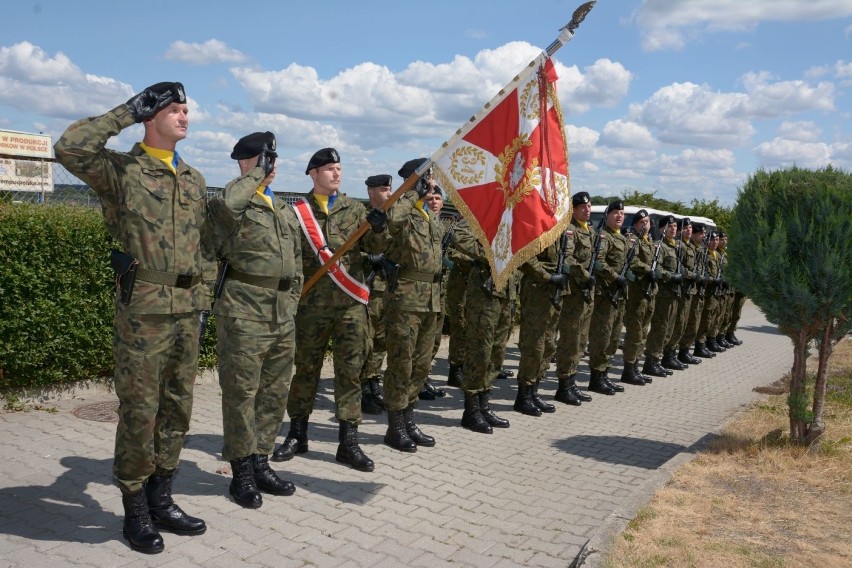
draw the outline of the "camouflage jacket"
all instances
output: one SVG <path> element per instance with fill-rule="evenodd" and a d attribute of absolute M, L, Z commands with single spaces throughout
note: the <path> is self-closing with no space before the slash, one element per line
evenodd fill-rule
<path fill-rule="evenodd" d="M 457 222 L 453 236 L 452 247 L 470 260 L 471 265 L 468 272 L 467 283 L 468 288 L 473 287 L 479 287 L 487 291 L 492 298 L 504 298 L 510 300 L 515 300 L 517 293 L 517 288 L 515 278 L 516 273 L 509 277 L 507 284 L 500 289 L 496 289 L 485 249 L 471 231 L 468 223 L 464 220 Z"/>
<path fill-rule="evenodd" d="M 682 270 L 684 277 L 683 291 L 689 295 L 693 295 L 695 292 L 694 278 L 698 247 L 690 241 L 683 241 L 682 260 Z"/>
<path fill-rule="evenodd" d="M 417 312 L 441 312 L 441 303 L 442 239 L 444 232 L 444 226 L 433 213 L 428 212 L 426 217 L 414 207 L 419 197 L 415 191 L 409 190 L 388 210 L 389 220 L 388 232 L 390 237 L 385 254 L 388 258 L 401 265 L 397 288 L 392 292 L 386 291 L 384 297 L 386 310 L 394 309 Z"/>
<path fill-rule="evenodd" d="M 343 194 L 338 194 L 328 214 L 324 213 L 311 190 L 305 197 L 322 231 L 328 247 L 334 251 L 346 242 L 366 220 L 367 210 L 363 204 Z M 387 231 L 379 234 L 369 230 L 339 259 L 340 263 L 355 280 L 365 282 L 362 252 L 381 252 L 384 248 Z M 315 306 L 329 306 L 338 307 L 349 306 L 358 302 L 342 291 L 326 272 L 300 299 L 300 303 Z M 302 269 L 306 282 L 322 265 L 302 229 L 300 230 L 301 240 Z"/>
<path fill-rule="evenodd" d="M 673 294 L 677 293 L 681 284 L 676 284 L 671 282 L 672 275 L 676 272 L 677 266 L 678 240 L 670 241 L 664 237 L 660 252 L 657 269 L 659 279 L 661 283 L 660 289 L 669 291 Z"/>
<path fill-rule="evenodd" d="M 596 292 L 597 296 L 612 287 L 624 264 L 629 246 L 628 240 L 619 230 L 606 227 L 603 231 L 601 248 L 595 269 L 595 273 L 597 278 Z"/>
<path fill-rule="evenodd" d="M 135 123 L 128 106 L 123 104 L 101 116 L 84 119 L 70 125 L 54 146 L 57 161 L 90 186 L 99 195 L 106 225 L 110 234 L 128 254 L 138 260 L 140 268 L 162 272 L 200 277 L 200 282 L 186 289 L 147 282 L 137 277 L 129 309 L 133 313 L 156 314 L 176 314 L 208 309 L 210 305 L 209 291 L 205 283 L 212 284 L 216 276 L 215 253 L 212 232 L 207 216 L 206 182 L 198 171 L 179 160 L 175 174 L 160 160 L 148 155 L 137 143 L 129 153 L 105 149 L 107 140 Z"/>
<path fill-rule="evenodd" d="M 656 245 L 652 239 L 646 234 L 639 241 L 636 246 L 636 251 L 630 265 L 630 272 L 634 275 L 628 285 L 629 295 L 630 298 L 634 294 L 644 294 L 650 290 L 650 298 L 656 293 L 656 286 L 649 286 L 650 281 L 648 278 L 653 260 Z"/>
<path fill-rule="evenodd" d="M 570 275 L 569 290 L 571 294 L 580 293 L 585 287 L 590 275 L 589 265 L 593 251 L 595 237 L 596 233 L 594 228 L 589 223 L 584 230 L 582 223 L 572 218 L 568 228 L 571 232 L 571 253 L 566 259 L 570 266 Z M 601 249 L 602 253 L 604 246 L 602 242 Z"/>
<path fill-rule="evenodd" d="M 276 199 L 272 210 L 256 191 L 264 176 L 263 169 L 255 167 L 226 186 L 221 196 L 210 201 L 210 215 L 213 220 L 219 258 L 229 262 L 230 270 L 252 275 L 290 281 L 289 290 L 282 290 L 246 283 L 233 278 L 226 278 L 220 297 L 215 299 L 214 314 L 234 317 L 256 321 L 283 322 L 295 315 L 302 287 L 302 255 L 299 223 L 293 211 L 283 200 Z"/>

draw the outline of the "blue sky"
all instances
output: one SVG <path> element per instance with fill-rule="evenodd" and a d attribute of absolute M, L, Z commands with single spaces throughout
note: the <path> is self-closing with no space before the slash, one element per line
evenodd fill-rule
<path fill-rule="evenodd" d="M 306 191 L 311 186 L 303 170 L 313 151 L 331 145 L 341 152 L 344 169 L 343 192 L 365 197 L 364 178 L 377 173 L 394 174 L 407 159 L 430 155 L 555 38 L 581 0 L 527 3 L 496 0 L 400 0 L 300 2 L 151 1 L 146 3 L 98 0 L 18 0 L 4 3 L 0 56 L 0 129 L 59 135 L 75 119 L 103 113 L 152 83 L 170 79 L 183 82 L 190 100 L 190 133 L 177 150 L 215 186 L 222 186 L 239 173 L 228 155 L 239 136 L 266 129 L 276 133 L 280 158 L 275 190 Z M 599 0 L 571 42 L 556 53 L 559 93 L 566 121 L 573 191 L 587 190 L 594 195 L 615 195 L 627 190 L 656 191 L 658 197 L 689 202 L 692 198 L 715 199 L 729 206 L 751 171 L 792 166 L 852 168 L 852 0 Z M 110 147 L 127 149 L 142 136 L 141 126 L 133 126 L 112 140 Z"/>

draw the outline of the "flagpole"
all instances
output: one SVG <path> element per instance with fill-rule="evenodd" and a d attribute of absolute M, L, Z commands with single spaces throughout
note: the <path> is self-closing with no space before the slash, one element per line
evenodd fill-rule
<path fill-rule="evenodd" d="M 386 211 L 409 189 L 413 186 L 449 146 L 451 141 L 467 133 L 477 122 L 478 114 L 471 117 L 465 126 L 456 131 L 455 135 L 448 140 L 410 176 L 403 183 L 379 209 Z M 305 295 L 327 271 L 371 228 L 370 223 L 365 221 L 304 284 L 301 294 Z M 571 20 L 563 27 L 557 37 L 541 54 L 549 57 L 573 38 L 574 32 L 597 1 L 591 0 L 581 5 L 573 12 Z M 480 112 L 487 111 L 507 94 L 507 88 L 505 87 L 487 103 Z M 541 56 L 534 59 L 526 66 L 531 68 Z M 519 80 L 519 74 L 506 87 Z"/>

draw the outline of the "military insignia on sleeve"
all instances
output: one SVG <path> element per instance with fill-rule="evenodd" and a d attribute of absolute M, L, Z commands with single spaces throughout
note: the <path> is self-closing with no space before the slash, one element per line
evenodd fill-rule
<path fill-rule="evenodd" d="M 566 230 L 566 232 L 565 233 L 568 238 L 572 238 L 574 233 L 572 230 Z"/>

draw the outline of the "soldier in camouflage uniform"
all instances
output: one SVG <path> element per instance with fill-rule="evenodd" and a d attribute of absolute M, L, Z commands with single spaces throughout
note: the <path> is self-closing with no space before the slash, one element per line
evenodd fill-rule
<path fill-rule="evenodd" d="M 735 289 L 728 283 L 726 287 L 729 297 L 729 301 L 726 315 L 723 321 L 721 330 L 724 331 L 724 337 L 725 341 L 733 346 L 741 345 L 742 341 L 736 337 L 735 333 L 737 325 L 741 315 L 741 311 L 746 298 L 742 293 Z M 727 248 L 728 238 L 725 233 L 720 233 L 720 249 L 723 250 L 727 257 Z"/>
<path fill-rule="evenodd" d="M 701 321 L 698 329 L 697 342 L 706 345 L 708 350 L 714 353 L 723 353 L 726 349 L 716 343 L 715 332 L 719 311 L 719 298 L 716 291 L 721 284 L 719 273 L 721 262 L 721 256 L 717 250 L 719 239 L 717 231 L 710 231 L 707 242 L 707 260 L 703 283 L 704 289 L 704 304 Z"/>
<path fill-rule="evenodd" d="M 493 427 L 506 428 L 510 427 L 509 421 L 496 415 L 490 406 L 490 394 L 492 385 L 502 367 L 508 335 L 506 329 L 510 324 L 510 306 L 516 295 L 516 287 L 513 276 L 500 290 L 495 288 L 485 249 L 472 233 L 466 221 L 458 221 L 453 234 L 453 246 L 474 261 L 469 273 L 466 301 L 466 319 L 470 324 L 467 328 L 465 370 L 462 381 L 462 389 L 464 393 L 464 411 L 461 422 L 462 426 L 476 432 L 489 434 L 493 432 Z"/>
<path fill-rule="evenodd" d="M 691 340 L 683 341 L 688 334 L 690 319 L 696 295 L 695 276 L 695 265 L 697 261 L 697 248 L 691 240 L 692 230 L 691 220 L 686 217 L 678 221 L 682 251 L 682 264 L 683 272 L 682 295 L 677 318 L 678 324 L 673 333 L 673 347 L 677 352 L 676 359 L 684 365 L 695 364 L 700 364 L 701 360 L 691 355 L 690 350 Z"/>
<path fill-rule="evenodd" d="M 370 299 L 368 305 L 368 319 L 369 327 L 368 336 L 370 340 L 368 352 L 362 369 L 360 378 L 362 390 L 361 407 L 363 413 L 376 415 L 385 413 L 385 409 L 382 386 L 382 368 L 386 354 L 384 315 L 384 292 L 386 288 L 386 282 L 380 268 L 375 271 L 371 286 Z M 392 176 L 388 174 L 381 174 L 368 177 L 365 182 L 371 207 L 380 208 L 391 195 L 392 185 Z"/>
<path fill-rule="evenodd" d="M 705 345 L 697 340 L 699 327 L 702 319 L 705 301 L 705 274 L 708 261 L 708 252 L 704 243 L 705 227 L 703 223 L 693 223 L 691 239 L 691 246 L 695 249 L 696 259 L 693 274 L 693 286 L 695 293 L 691 302 L 689 319 L 680 342 L 680 347 L 690 348 L 694 344 L 694 357 L 709 358 L 715 357 L 715 353 L 708 350 Z"/>
<path fill-rule="evenodd" d="M 646 209 L 641 209 L 633 215 L 632 229 L 637 234 L 643 234 L 637 245 L 637 251 L 631 263 L 630 271 L 634 276 L 629 280 L 627 297 L 623 319 L 625 330 L 623 353 L 624 366 L 621 382 L 639 385 L 652 382 L 652 378 L 639 372 L 638 367 L 638 360 L 643 351 L 655 304 L 656 288 L 656 277 L 651 270 L 656 248 L 650 237 L 650 218 Z M 618 334 L 615 329 L 611 339 L 617 342 Z M 609 350 L 614 350 L 612 343 Z"/>
<path fill-rule="evenodd" d="M 589 224 L 592 206 L 589 194 L 585 192 L 578 192 L 572 196 L 573 212 L 568 231 L 570 244 L 563 269 L 567 276 L 567 293 L 563 297 L 557 324 L 558 336 L 556 347 L 556 372 L 558 379 L 558 387 L 554 397 L 558 401 L 573 405 L 591 401 L 593 397 L 579 390 L 574 379 L 583 353 L 582 337 L 588 334 L 590 320 L 594 305 L 594 291 L 596 278 L 590 268 L 596 232 Z"/>
<path fill-rule="evenodd" d="M 595 269 L 596 280 L 594 308 L 589 326 L 589 357 L 590 375 L 589 390 L 609 395 L 624 391 L 624 387 L 611 382 L 607 375 L 610 364 L 610 355 L 608 351 L 611 341 L 612 330 L 620 305 L 625 299 L 628 280 L 620 272 L 625 262 L 629 246 L 628 239 L 619 231 L 624 219 L 624 204 L 620 199 L 610 203 L 605 211 L 606 223 L 604 230 L 605 237 Z"/>
<path fill-rule="evenodd" d="M 189 120 L 185 94 L 181 83 L 164 82 L 153 85 L 105 114 L 73 123 L 55 144 L 56 160 L 85 182 L 99 195 L 108 231 L 127 255 L 114 255 L 118 276 L 114 330 L 115 390 L 120 402 L 113 471 L 121 490 L 125 515 L 122 533 L 135 551 L 159 554 L 165 547 L 157 527 L 188 535 L 203 534 L 207 528 L 203 520 L 187 516 L 172 500 L 171 487 L 190 420 L 199 346 L 199 315 L 210 308 L 209 285 L 215 278 L 215 252 L 207 216 L 205 178 L 185 163 L 176 152 L 176 143 L 186 137 Z M 145 137 L 127 153 L 105 149 L 108 140 L 135 123 L 144 123 Z"/>
<path fill-rule="evenodd" d="M 369 300 L 369 290 L 364 283 L 362 247 L 371 252 L 383 249 L 388 216 L 380 209 L 367 210 L 361 203 L 339 192 L 341 177 L 340 155 L 334 148 L 322 148 L 311 157 L 305 172 L 313 180 L 313 190 L 293 206 L 302 227 L 301 236 L 302 266 L 306 282 L 318 270 L 333 250 L 339 247 L 367 220 L 373 229 L 346 251 L 336 264 L 319 278 L 314 286 L 302 294 L 296 316 L 296 340 L 295 371 L 287 404 L 287 412 L 291 420 L 290 429 L 284 441 L 273 453 L 273 461 L 285 461 L 308 451 L 308 421 L 313 408 L 326 350 L 331 340 L 334 366 L 334 394 L 339 425 L 339 444 L 335 460 L 362 471 L 374 471 L 374 463 L 364 453 L 358 444 L 357 429 L 362 417 L 360 375 L 368 345 L 367 304 Z"/>
<path fill-rule="evenodd" d="M 682 277 L 678 255 L 677 223 L 671 214 L 659 218 L 658 227 L 663 230 L 663 237 L 657 268 L 659 287 L 655 302 L 654 312 L 652 316 L 651 325 L 645 348 L 645 363 L 643 369 L 643 374 L 654 376 L 666 376 L 669 362 L 663 359 L 665 347 L 670 343 L 675 324 L 678 302 L 681 292 Z M 666 351 L 665 356 L 671 355 Z"/>
<path fill-rule="evenodd" d="M 423 206 L 423 198 L 435 187 L 430 173 L 426 173 L 389 210 L 389 234 L 391 238 L 386 253 L 387 257 L 401 266 L 396 289 L 385 292 L 388 363 L 385 375 L 385 399 L 388 415 L 388 427 L 384 440 L 385 444 L 399 451 L 415 452 L 418 446 L 435 446 L 435 439 L 424 434 L 417 426 L 414 419 L 413 408 L 423 387 L 423 378 L 428 376 L 437 323 L 437 315 L 440 311 L 441 245 L 443 226 L 434 214 Z M 424 157 L 406 162 L 397 174 L 405 180 L 427 161 Z"/>
<path fill-rule="evenodd" d="M 734 296 L 732 287 L 725 278 L 728 270 L 727 237 L 726 233 L 719 231 L 719 244 L 717 250 L 721 258 L 719 276 L 721 282 L 717 290 L 717 294 L 720 306 L 715 332 L 716 344 L 728 350 L 738 344 L 729 340 L 726 334 L 733 307 L 733 302 Z"/>
<path fill-rule="evenodd" d="M 466 289 L 468 276 L 473 261 L 468 256 L 453 248 L 448 248 L 446 255 L 446 260 L 450 265 L 444 282 L 446 290 L 445 308 L 449 326 L 448 360 L 449 368 L 447 386 L 461 387 L 463 372 L 463 364 L 465 357 L 465 331 L 466 327 L 465 310 Z"/>
<path fill-rule="evenodd" d="M 262 506 L 261 491 L 275 495 L 291 495 L 296 491 L 293 483 L 279 478 L 268 464 L 285 411 L 295 351 L 295 316 L 302 285 L 300 228 L 293 210 L 282 200 L 276 199 L 270 187 L 276 173 L 275 136 L 270 132 L 257 132 L 239 139 L 230 157 L 237 160 L 241 175 L 226 186 L 222 194 L 211 202 L 210 209 L 217 237 L 217 252 L 224 265 L 215 303 L 219 384 L 222 389 L 224 444 L 222 456 L 231 463 L 233 478 L 228 490 L 237 503 L 249 509 Z"/>
<path fill-rule="evenodd" d="M 439 350 L 443 335 L 443 326 L 446 302 L 446 285 L 447 263 L 445 262 L 444 245 L 444 237 L 447 233 L 447 226 L 441 221 L 442 235 L 442 255 L 440 311 L 436 315 L 436 322 L 435 335 L 430 362 L 430 369 Z M 440 212 L 443 207 L 443 194 L 440 186 L 434 185 L 431 191 L 423 198 L 424 208 L 430 210 L 440 221 Z M 432 400 L 446 396 L 446 392 L 442 389 L 434 386 L 428 375 L 423 380 L 423 388 L 417 397 L 423 400 Z"/>

